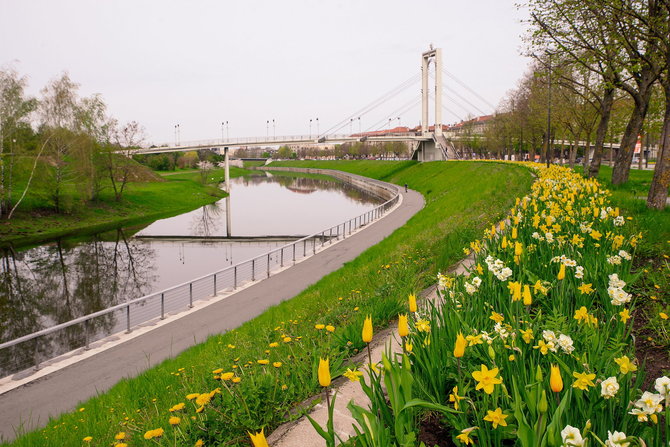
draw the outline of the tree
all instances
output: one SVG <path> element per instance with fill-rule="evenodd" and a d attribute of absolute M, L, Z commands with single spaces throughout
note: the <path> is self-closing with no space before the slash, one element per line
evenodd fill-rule
<path fill-rule="evenodd" d="M 37 100 L 26 96 L 24 91 L 27 81 L 25 77 L 20 77 L 13 68 L 0 70 L 0 218 L 7 216 L 12 204 L 12 197 L 14 182 L 14 168 L 17 152 L 20 152 L 20 148 L 25 147 L 26 140 L 35 138 L 29 122 L 30 116 L 37 106 Z"/>
<path fill-rule="evenodd" d="M 121 201 L 125 187 L 130 180 L 133 167 L 132 158 L 132 151 L 140 146 L 145 138 L 144 128 L 140 124 L 135 121 L 131 121 L 122 126 L 115 126 L 112 133 L 113 137 L 113 144 L 108 144 L 102 156 L 103 161 L 103 165 L 114 191 L 116 201 Z"/>
<path fill-rule="evenodd" d="M 290 159 L 293 152 L 287 145 L 283 145 L 278 149 L 277 153 L 277 157 L 280 159 Z"/>

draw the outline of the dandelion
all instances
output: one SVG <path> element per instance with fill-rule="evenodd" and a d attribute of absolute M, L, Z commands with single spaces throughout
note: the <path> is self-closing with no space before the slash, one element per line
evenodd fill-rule
<path fill-rule="evenodd" d="M 124 440 L 126 437 L 126 433 L 124 432 L 120 432 L 116 434 L 114 438 L 116 440 Z"/>
<path fill-rule="evenodd" d="M 174 416 L 169 418 L 169 423 L 171 426 L 175 426 L 180 424 L 181 420 L 181 418 Z"/>
<path fill-rule="evenodd" d="M 499 425 L 503 427 L 508 425 L 505 420 L 508 416 L 502 413 L 502 409 L 498 407 L 493 411 L 488 410 L 486 415 L 483 419 L 492 423 L 495 430 Z"/>
<path fill-rule="evenodd" d="M 257 363 L 261 365 L 265 365 L 269 364 L 269 360 L 267 359 L 261 359 L 257 360 Z"/>
<path fill-rule="evenodd" d="M 333 332 L 335 331 L 335 327 L 331 325 L 327 325 L 326 328 L 327 331 L 332 333 Z"/>
<path fill-rule="evenodd" d="M 619 365 L 620 369 L 621 374 L 627 374 L 628 372 L 632 372 L 637 370 L 637 366 L 627 357 L 629 356 L 623 356 L 619 358 L 615 358 L 615 362 Z"/>
<path fill-rule="evenodd" d="M 147 431 L 144 435 L 144 439 L 150 440 L 155 438 L 159 438 L 163 436 L 164 432 L 165 431 L 161 428 L 151 430 Z"/>
<path fill-rule="evenodd" d="M 577 388 L 581 390 L 587 390 L 589 386 L 594 387 L 595 385 L 592 380 L 595 379 L 596 375 L 587 373 L 586 372 L 582 373 L 573 372 L 573 375 L 577 380 L 572 384 L 573 388 Z"/>
<path fill-rule="evenodd" d="M 669 316 L 667 314 L 663 312 L 659 312 L 659 314 L 660 318 L 664 320 L 668 320 Z"/>
<path fill-rule="evenodd" d="M 184 408 L 185 404 L 183 402 L 172 406 L 169 410 L 169 412 L 173 412 L 182 410 Z M 125 433 L 121 432 L 122 433 L 119 433 L 124 435 L 124 437 L 119 438 L 123 440 L 125 436 Z M 118 438 L 116 438 L 116 439 L 120 439 Z"/>
<path fill-rule="evenodd" d="M 278 368 L 280 368 L 282 366 L 282 362 L 273 362 L 273 367 Z"/>
<path fill-rule="evenodd" d="M 83 438 L 83 442 L 89 443 L 91 442 L 93 438 L 90 436 L 88 436 Z"/>
<path fill-rule="evenodd" d="M 255 434 L 248 432 L 249 435 L 253 445 L 253 447 L 269 447 L 269 445 L 267 441 L 263 431 L 264 429 L 261 430 L 261 431 Z"/>
<path fill-rule="evenodd" d="M 321 330 L 325 328 L 325 325 L 323 324 L 316 324 L 314 329 Z"/>
<path fill-rule="evenodd" d="M 495 384 L 502 384 L 502 379 L 497 377 L 499 370 L 498 368 L 494 368 L 490 370 L 484 365 L 482 363 L 480 370 L 472 372 L 472 377 L 478 382 L 476 386 L 476 390 L 483 389 L 486 394 L 492 394 L 494 390 Z"/>

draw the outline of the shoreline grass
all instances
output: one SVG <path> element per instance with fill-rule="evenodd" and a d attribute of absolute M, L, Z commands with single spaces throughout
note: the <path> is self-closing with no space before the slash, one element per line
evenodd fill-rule
<path fill-rule="evenodd" d="M 462 246 L 485 227 L 498 220 L 513 203 L 514 197 L 527 192 L 532 181 L 530 172 L 522 167 L 491 163 L 463 162 L 438 162 L 418 164 L 411 162 L 323 162 L 316 167 L 341 170 L 383 179 L 420 191 L 426 199 L 426 206 L 403 227 L 338 270 L 326 276 L 290 300 L 272 307 L 256 318 L 227 333 L 215 336 L 132 379 L 122 381 L 106 393 L 80 405 L 85 411 L 66 414 L 50 422 L 46 428 L 22 436 L 10 445 L 78 445 L 85 436 L 92 436 L 92 445 L 110 445 L 120 431 L 130 438 L 129 445 L 153 445 L 153 440 L 144 440 L 144 434 L 161 427 L 167 434 L 162 445 L 190 445 L 201 439 L 208 445 L 248 445 L 247 430 L 272 429 L 284 420 L 296 404 L 318 391 L 316 368 L 320 356 L 330 356 L 334 376 L 341 375 L 346 369 L 346 359 L 363 348 L 359 330 L 364 317 L 369 314 L 379 326 L 384 326 L 395 317 L 408 294 L 419 290 L 432 281 L 438 271 L 446 268 L 462 258 Z M 168 420 L 171 415 L 181 417 L 179 425 L 170 427 Z"/>
<path fill-rule="evenodd" d="M 41 214 L 39 210 L 21 211 L 10 221 L 0 221 L 0 247 L 24 248 L 61 237 L 90 235 L 122 226 L 134 226 L 177 215 L 216 201 L 226 196 L 226 193 L 215 185 L 223 180 L 223 168 L 209 172 L 207 183 L 203 184 L 199 172 L 187 172 L 169 176 L 164 182 L 132 182 L 128 184 L 121 201 L 115 201 L 111 189 L 103 191 L 99 200 L 80 210 L 71 214 Z M 241 176 L 251 172 L 240 168 L 232 168 L 231 177 Z"/>

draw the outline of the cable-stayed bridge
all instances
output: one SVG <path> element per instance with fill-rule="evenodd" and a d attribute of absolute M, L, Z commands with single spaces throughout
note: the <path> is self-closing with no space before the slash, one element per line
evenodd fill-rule
<path fill-rule="evenodd" d="M 464 82 L 442 68 L 442 60 L 441 49 L 434 49 L 432 47 L 421 55 L 421 72 L 412 76 L 363 107 L 354 112 L 323 132 L 304 135 L 269 135 L 269 130 L 264 137 L 226 138 L 180 142 L 177 133 L 174 144 L 164 144 L 159 147 L 143 148 L 132 152 L 136 154 L 146 154 L 187 151 L 203 149 L 223 149 L 239 147 L 298 145 L 338 144 L 360 142 L 381 143 L 398 141 L 407 143 L 412 151 L 412 158 L 421 161 L 441 160 L 462 158 L 463 154 L 459 153 L 451 141 L 457 139 L 442 122 L 443 112 L 463 121 L 479 114 L 486 115 L 485 109 L 492 111 L 495 107 Z M 391 127 L 394 122 L 420 106 L 420 125 L 412 128 L 399 126 Z M 389 112 L 384 112 L 384 108 L 396 102 L 402 93 L 414 90 L 420 93 Z M 379 116 L 381 111 L 383 117 L 363 131 L 361 127 L 361 117 Z M 443 85 L 443 76 L 450 78 L 454 82 Z M 358 124 L 359 132 L 353 133 L 354 123 Z M 464 112 L 454 112 L 453 106 L 459 107 Z M 350 133 L 341 133 L 349 126 Z M 434 108 L 431 116 L 430 111 L 431 101 Z M 420 82 L 420 89 L 415 88 Z"/>

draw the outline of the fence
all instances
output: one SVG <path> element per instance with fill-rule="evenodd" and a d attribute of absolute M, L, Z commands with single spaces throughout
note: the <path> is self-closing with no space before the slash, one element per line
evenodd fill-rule
<path fill-rule="evenodd" d="M 111 334 L 123 331 L 129 333 L 139 325 L 158 318 L 165 319 L 166 315 L 193 307 L 197 301 L 223 293 L 230 293 L 253 282 L 270 277 L 273 273 L 315 254 L 320 250 L 338 240 L 346 238 L 358 229 L 381 217 L 399 201 L 399 195 L 396 189 L 382 182 L 336 171 L 310 169 L 309 171 L 328 174 L 388 200 L 366 213 L 248 260 L 182 284 L 132 300 L 0 344 L 0 378 L 22 371 L 26 374 L 30 374 L 29 368 L 39 369 L 41 364 L 53 358 L 82 347 L 87 350 L 91 344 Z"/>

